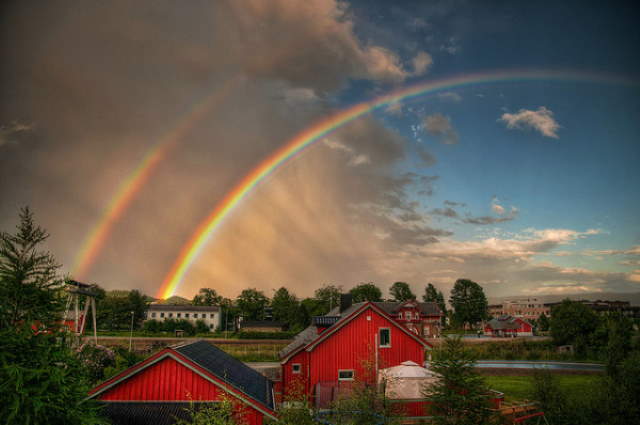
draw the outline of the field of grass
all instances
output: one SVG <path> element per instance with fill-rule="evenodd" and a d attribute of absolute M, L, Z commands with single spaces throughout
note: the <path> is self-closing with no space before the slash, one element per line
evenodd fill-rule
<path fill-rule="evenodd" d="M 216 346 L 241 361 L 248 362 L 269 362 L 278 361 L 278 352 L 288 344 L 285 343 L 283 344 L 216 344 Z"/>
<path fill-rule="evenodd" d="M 490 388 L 504 393 L 507 401 L 531 399 L 533 392 L 533 376 L 521 376 L 485 376 L 486 383 Z M 574 394 L 578 395 L 585 391 L 588 387 L 597 387 L 602 377 L 598 375 L 557 375 L 559 385 L 565 394 Z"/>

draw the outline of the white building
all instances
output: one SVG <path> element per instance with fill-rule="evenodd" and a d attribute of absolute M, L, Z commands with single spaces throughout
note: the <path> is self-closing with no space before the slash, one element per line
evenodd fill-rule
<path fill-rule="evenodd" d="M 181 319 L 188 320 L 195 326 L 197 320 L 203 320 L 212 332 L 219 328 L 221 321 L 221 315 L 219 306 L 204 306 L 182 305 L 170 305 L 151 303 L 148 308 L 146 320 L 156 320 L 162 322 L 168 319 L 181 320 Z"/>

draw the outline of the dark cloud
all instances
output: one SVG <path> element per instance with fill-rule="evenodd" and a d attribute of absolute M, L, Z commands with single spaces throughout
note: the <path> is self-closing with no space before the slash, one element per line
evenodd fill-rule
<path fill-rule="evenodd" d="M 451 218 L 458 218 L 459 214 L 453 209 L 449 207 L 443 209 L 441 208 L 436 208 L 432 210 L 431 211 L 432 214 L 438 215 Z"/>
<path fill-rule="evenodd" d="M 445 206 L 449 206 L 454 207 L 459 206 L 464 207 L 467 205 L 466 203 L 450 201 L 451 200 L 445 200 L 444 203 Z"/>
<path fill-rule="evenodd" d="M 519 213 L 518 209 L 512 207 L 512 208 L 507 214 L 498 217 L 488 216 L 484 216 L 474 217 L 469 215 L 462 220 L 464 223 L 480 225 L 486 225 L 500 223 L 508 222 L 513 220 L 517 218 Z"/>

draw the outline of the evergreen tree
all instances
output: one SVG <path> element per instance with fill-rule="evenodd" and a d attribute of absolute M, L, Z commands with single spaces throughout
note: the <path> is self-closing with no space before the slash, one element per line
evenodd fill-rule
<path fill-rule="evenodd" d="M 289 327 L 293 327 L 297 319 L 298 313 L 299 303 L 295 295 L 290 293 L 285 287 L 281 287 L 274 294 L 271 305 L 273 313 L 274 320 L 286 323 Z"/>
<path fill-rule="evenodd" d="M 542 313 L 539 317 L 537 322 L 538 328 L 541 331 L 548 331 L 549 329 L 550 324 L 549 319 L 545 314 L 546 313 Z"/>
<path fill-rule="evenodd" d="M 447 311 L 446 305 L 443 293 L 435 288 L 433 284 L 429 283 L 425 289 L 425 293 L 423 296 L 423 302 L 433 302 L 437 303 L 443 315 L 442 319 L 444 323 L 446 321 Z"/>
<path fill-rule="evenodd" d="M 432 403 L 431 412 L 434 417 L 434 423 L 444 425 L 473 425 L 489 423 L 491 415 L 489 401 L 489 391 L 483 379 L 475 370 L 473 366 L 475 359 L 469 350 L 465 348 L 460 338 L 447 338 L 441 350 L 431 364 L 430 368 L 440 375 L 440 379 L 434 384 L 424 389 L 425 397 Z"/>
<path fill-rule="evenodd" d="M 13 328 L 22 324 L 33 324 L 50 325 L 58 320 L 63 309 L 62 302 L 62 291 L 63 281 L 57 275 L 58 266 L 50 253 L 38 250 L 39 246 L 46 241 L 49 236 L 45 230 L 34 224 L 33 215 L 29 209 L 25 207 L 20 211 L 20 222 L 17 227 L 17 231 L 14 235 L 4 232 L 0 233 L 0 328 Z"/>
<path fill-rule="evenodd" d="M 89 387 L 88 374 L 76 355 L 69 347 L 59 326 L 63 307 L 60 292 L 62 280 L 57 275 L 58 266 L 50 254 L 39 250 L 39 245 L 49 237 L 44 230 L 34 224 L 32 213 L 25 207 L 20 214 L 20 222 L 15 235 L 0 233 L 0 416 L 5 424 L 85 424 L 100 423 L 95 404 L 85 400 Z M 45 331 L 34 330 L 36 325 Z"/>

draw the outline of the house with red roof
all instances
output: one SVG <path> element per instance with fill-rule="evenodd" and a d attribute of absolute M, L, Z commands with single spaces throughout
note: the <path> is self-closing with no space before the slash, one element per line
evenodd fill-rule
<path fill-rule="evenodd" d="M 304 395 L 319 408 L 327 407 L 342 389 L 347 388 L 356 380 L 374 384 L 379 370 L 410 361 L 420 365 L 424 363 L 425 353 L 431 346 L 416 329 L 406 325 L 417 322 L 415 314 L 421 314 L 417 304 L 386 303 L 368 302 L 351 304 L 349 296 L 343 296 L 340 307 L 333 310 L 326 315 L 314 317 L 311 325 L 295 337 L 293 341 L 280 352 L 283 390 L 285 397 Z M 411 311 L 412 316 L 410 320 L 405 320 L 404 310 Z M 399 312 L 403 313 L 401 322 L 398 316 Z"/>
<path fill-rule="evenodd" d="M 242 423 L 248 425 L 262 425 L 265 418 L 276 419 L 273 386 L 272 382 L 256 371 L 206 341 L 198 341 L 192 343 L 166 348 L 92 389 L 89 393 L 89 398 L 99 401 L 104 407 L 103 411 L 114 425 L 162 425 L 175 423 L 176 418 L 187 419 L 189 415 L 187 409 L 191 406 L 197 408 L 204 403 L 218 403 L 225 397 L 233 403 L 235 413 Z"/>
<path fill-rule="evenodd" d="M 519 317 L 515 317 L 508 315 L 502 315 L 487 322 L 485 325 L 484 331 L 485 335 L 489 335 L 497 337 L 533 336 L 533 327 L 529 322 Z"/>

